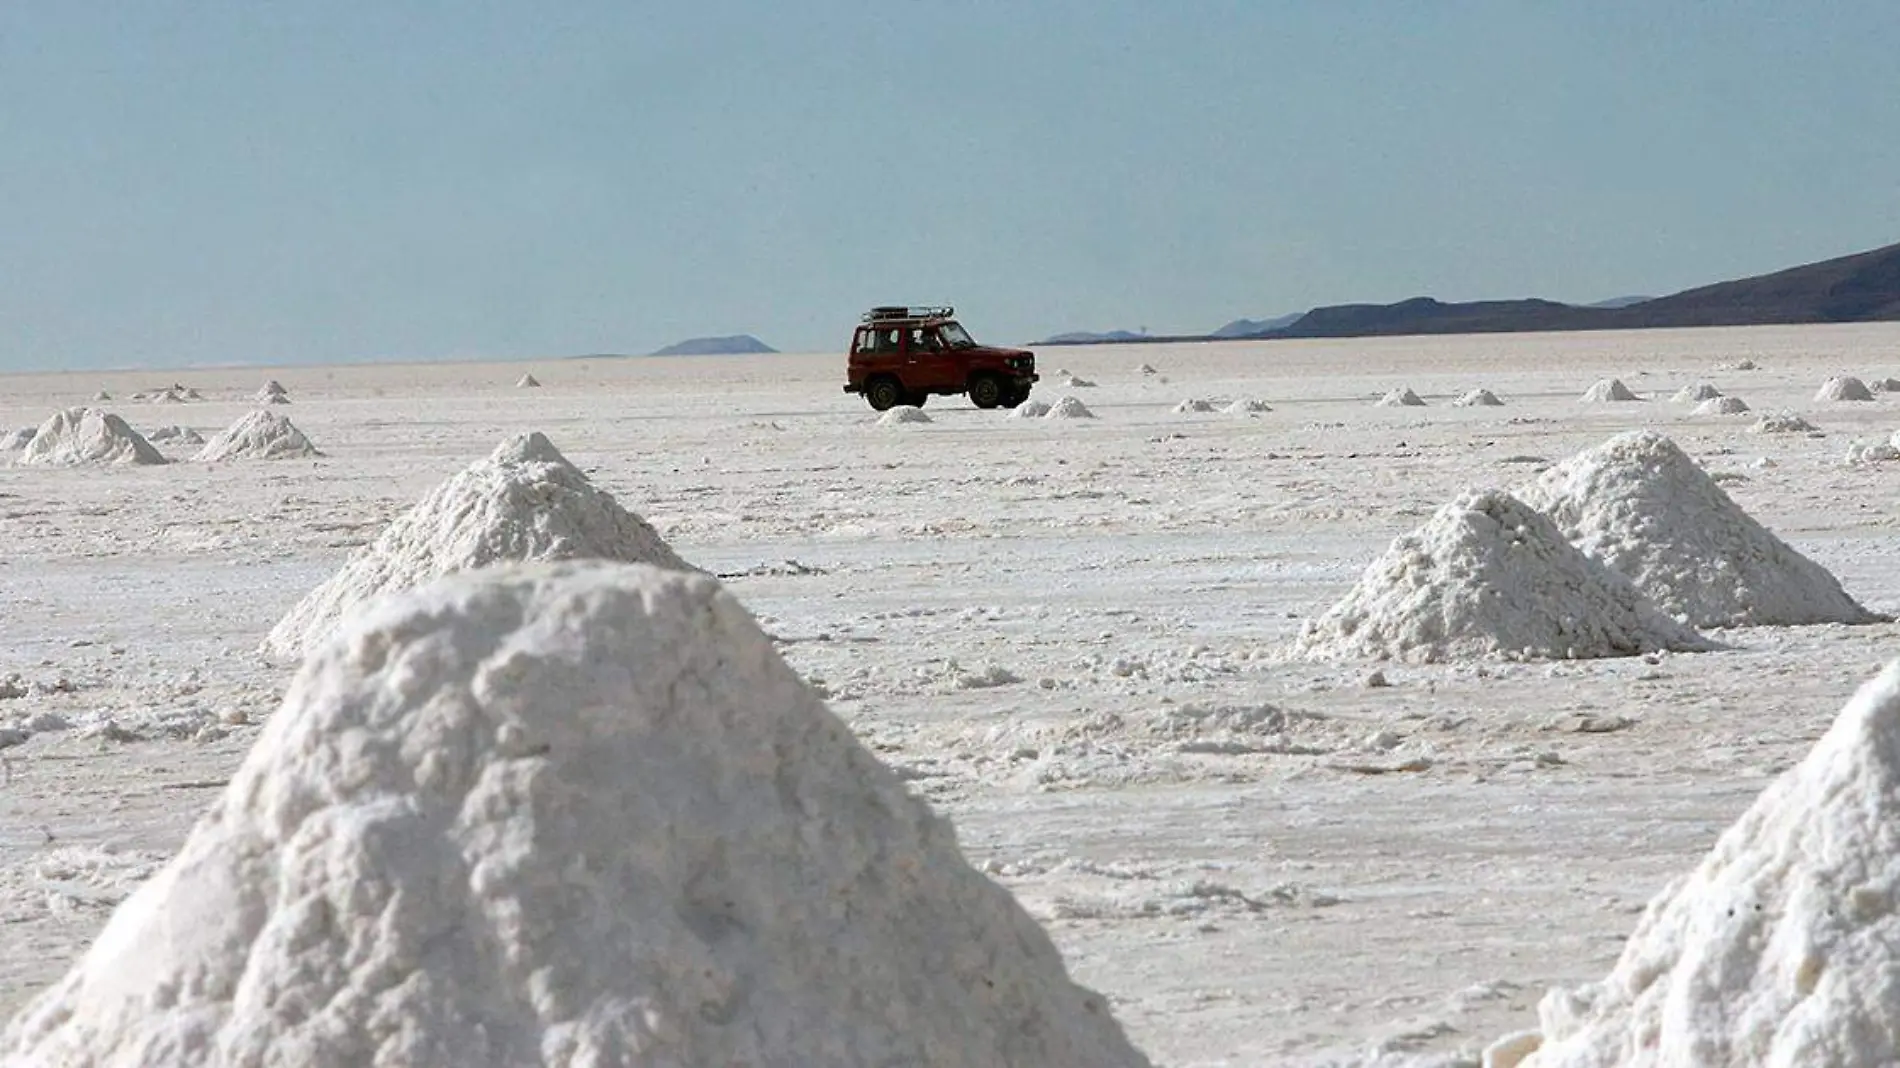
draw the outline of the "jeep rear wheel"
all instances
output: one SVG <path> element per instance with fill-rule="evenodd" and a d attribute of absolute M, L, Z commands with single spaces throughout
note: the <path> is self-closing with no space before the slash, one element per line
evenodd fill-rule
<path fill-rule="evenodd" d="M 1006 388 L 1001 380 L 995 376 L 986 374 L 973 377 L 968 384 L 969 396 L 976 407 L 983 409 L 992 409 L 1000 405 L 1007 394 Z"/>
<path fill-rule="evenodd" d="M 872 409 L 879 412 L 887 411 L 904 401 L 904 391 L 897 379 L 886 376 L 881 376 L 874 379 L 865 386 L 864 396 Z"/>

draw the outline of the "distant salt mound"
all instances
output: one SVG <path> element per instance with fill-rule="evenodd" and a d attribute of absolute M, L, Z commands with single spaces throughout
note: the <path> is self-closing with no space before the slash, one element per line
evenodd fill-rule
<path fill-rule="evenodd" d="M 1788 545 L 1736 506 L 1720 486 L 1670 439 L 1651 430 L 1622 434 L 1556 465 L 1519 494 L 1524 501 L 1548 515 L 1567 538 L 1590 557 L 1628 579 L 1665 613 L 1693 626 L 1860 624 L 1881 620 L 1847 595 L 1833 575 Z"/>
<path fill-rule="evenodd" d="M 919 407 L 908 405 L 898 405 L 884 412 L 877 420 L 878 426 L 892 426 L 908 424 L 928 424 L 934 420 Z"/>
<path fill-rule="evenodd" d="M 1759 365 L 1751 359 L 1745 358 L 1737 362 L 1718 368 L 1723 370 L 1744 371 L 1753 371 L 1759 369 Z"/>
<path fill-rule="evenodd" d="M 290 403 L 288 392 L 278 380 L 272 379 L 267 381 L 254 396 L 255 402 L 266 405 L 281 405 Z"/>
<path fill-rule="evenodd" d="M 1709 382 L 1700 382 L 1682 388 L 1671 398 L 1674 403 L 1695 404 L 1723 397 L 1723 392 Z"/>
<path fill-rule="evenodd" d="M 362 611 L 307 661 L 240 768 L 171 862 L 122 904 L 83 959 L 16 1018 L 0 1041 L 5 1063 L 195 1068 L 201 1065 L 740 1065 L 1145 1066 L 1098 995 L 1072 982 L 1050 938 L 1013 898 L 965 861 L 951 828 L 879 762 L 782 659 L 747 611 L 710 579 L 619 564 L 516 567 L 444 580 Z"/>
<path fill-rule="evenodd" d="M 195 461 L 212 462 L 247 459 L 272 460 L 314 457 L 322 455 L 301 431 L 285 416 L 264 410 L 255 410 L 245 415 L 212 438 L 196 455 Z"/>
<path fill-rule="evenodd" d="M 277 380 L 273 379 L 269 379 L 259 390 L 259 394 L 275 394 L 284 395 L 288 393 L 287 389 Z"/>
<path fill-rule="evenodd" d="M 36 436 L 36 428 L 18 428 L 0 436 L 0 451 L 17 451 L 23 449 Z"/>
<path fill-rule="evenodd" d="M 173 444 L 180 445 L 203 444 L 204 438 L 191 428 L 177 425 L 169 425 L 156 428 L 145 435 L 146 439 L 153 444 Z"/>
<path fill-rule="evenodd" d="M 524 373 L 516 383 L 516 388 L 541 388 L 541 383 L 530 373 Z"/>
<path fill-rule="evenodd" d="M 1838 376 L 1827 379 L 1814 398 L 1818 402 L 1863 402 L 1874 400 L 1873 394 L 1860 379 L 1850 376 Z"/>
<path fill-rule="evenodd" d="M 1061 384 L 1066 387 L 1071 388 L 1094 388 L 1097 384 L 1093 381 L 1089 380 L 1073 375 L 1068 375 L 1062 380 Z"/>
<path fill-rule="evenodd" d="M 1900 791 L 1900 663 L 1861 688 L 1801 763 L 1778 777 L 1723 835 L 1695 870 L 1653 898 L 1607 978 L 1574 990 L 1552 990 L 1539 1004 L 1540 1034 L 1512 1036 L 1513 1056 L 1486 1060 L 1497 1068 L 1593 1068 L 1607 1065 L 1880 1068 L 1900 1062 L 1900 922 Z"/>
<path fill-rule="evenodd" d="M 1177 414 L 1211 413 L 1216 410 L 1215 404 L 1203 399 L 1190 398 L 1180 401 L 1172 410 Z"/>
<path fill-rule="evenodd" d="M 1900 378 L 1885 377 L 1872 379 L 1867 384 L 1870 391 L 1874 393 L 1900 393 Z"/>
<path fill-rule="evenodd" d="M 1467 392 L 1454 399 L 1451 404 L 1456 407 L 1493 406 L 1501 406 L 1505 403 L 1494 393 L 1488 389 L 1479 388 Z"/>
<path fill-rule="evenodd" d="M 161 453 L 118 416 L 95 408 L 74 408 L 58 412 L 38 427 L 31 440 L 25 444 L 18 463 L 25 464 L 70 465 L 163 464 L 168 462 Z"/>
<path fill-rule="evenodd" d="M 1136 368 L 1137 372 L 1143 375 L 1154 375 L 1158 373 L 1156 368 L 1151 365 L 1144 362 Z"/>
<path fill-rule="evenodd" d="M 1720 396 L 1701 401 L 1692 411 L 1693 415 L 1702 416 L 1743 414 L 1751 410 L 1741 398 L 1733 396 Z"/>
<path fill-rule="evenodd" d="M 1584 403 L 1632 402 L 1642 400 L 1618 379 L 1607 378 L 1598 381 L 1591 386 L 1580 399 Z"/>
<path fill-rule="evenodd" d="M 1788 412 L 1765 414 L 1750 428 L 1750 432 L 1773 434 L 1800 433 L 1814 433 L 1819 431 L 1817 427 L 1798 415 Z"/>
<path fill-rule="evenodd" d="M 1082 401 L 1072 396 L 1065 396 L 1048 408 L 1043 418 L 1050 419 L 1091 419 L 1096 418 L 1094 414 Z"/>
<path fill-rule="evenodd" d="M 1376 407 L 1417 406 L 1425 406 L 1425 401 L 1409 388 L 1399 388 L 1388 392 L 1374 403 Z"/>
<path fill-rule="evenodd" d="M 678 570 L 691 570 L 644 520 L 622 508 L 609 494 L 597 488 L 539 432 L 506 438 L 492 454 L 446 480 L 390 525 L 370 544 L 356 551 L 334 576 L 312 590 L 277 623 L 261 647 L 266 656 L 295 658 L 328 635 L 348 610 L 373 597 L 419 585 L 438 576 L 512 562 L 587 559 L 650 564 Z"/>
<path fill-rule="evenodd" d="M 1711 647 L 1699 634 L 1657 611 L 1628 581 L 1589 558 L 1567 542 L 1551 520 L 1504 492 L 1466 493 L 1438 510 L 1420 529 L 1399 538 L 1366 571 L 1347 596 L 1305 627 L 1293 646 L 1294 655 L 1309 659 L 1388 659 L 1429 662 L 1467 658 L 1576 659 L 1629 656 L 1661 650 L 1701 650 Z"/>
<path fill-rule="evenodd" d="M 1226 414 L 1235 415 L 1264 413 L 1273 410 L 1264 400 L 1242 398 L 1234 400 L 1221 410 Z"/>
<path fill-rule="evenodd" d="M 1012 409 L 1009 414 L 1011 418 L 1026 419 L 1033 419 L 1045 417 L 1051 411 L 1051 407 L 1048 403 L 1038 400 L 1029 400 Z"/>
<path fill-rule="evenodd" d="M 93 400 L 96 402 L 104 402 L 112 400 L 111 394 L 106 391 L 102 390 L 95 393 Z"/>

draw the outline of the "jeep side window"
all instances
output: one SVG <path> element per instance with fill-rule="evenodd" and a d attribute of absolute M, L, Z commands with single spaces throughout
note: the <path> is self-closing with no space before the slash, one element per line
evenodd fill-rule
<path fill-rule="evenodd" d="M 859 329 L 855 334 L 853 350 L 853 354 L 865 354 L 873 351 L 873 331 L 866 329 Z"/>
<path fill-rule="evenodd" d="M 899 351 L 899 331 L 895 329 L 879 331 L 877 341 L 877 352 L 894 354 Z"/>
<path fill-rule="evenodd" d="M 910 330 L 908 342 L 912 352 L 933 352 L 939 349 L 935 332 L 927 328 L 918 328 Z"/>

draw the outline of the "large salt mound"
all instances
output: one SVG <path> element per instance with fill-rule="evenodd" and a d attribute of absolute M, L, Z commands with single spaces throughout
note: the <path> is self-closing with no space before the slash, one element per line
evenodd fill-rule
<path fill-rule="evenodd" d="M 24 445 L 19 464 L 163 464 L 167 462 L 163 455 L 118 416 L 93 408 L 75 408 L 58 412 L 38 427 L 31 440 Z"/>
<path fill-rule="evenodd" d="M 1041 418 L 1049 414 L 1051 407 L 1048 403 L 1038 400 L 1027 400 L 1009 412 L 1010 417 L 1024 419 Z"/>
<path fill-rule="evenodd" d="M 1043 418 L 1052 419 L 1090 419 L 1095 418 L 1094 414 L 1082 401 L 1072 396 L 1064 396 L 1046 411 Z"/>
<path fill-rule="evenodd" d="M 1627 656 L 1662 650 L 1699 650 L 1711 647 L 1699 634 L 1655 610 L 1628 581 L 1578 552 L 1546 517 L 1506 493 L 1491 491 L 1465 494 L 1439 509 L 1423 527 L 1399 538 L 1367 570 L 1347 596 L 1306 627 L 1294 643 L 1294 654 L 1310 659 L 1370 658 L 1436 662 L 1460 658 L 1573 659 Z"/>
<path fill-rule="evenodd" d="M 1729 415 L 1746 413 L 1751 409 L 1741 398 L 1733 396 L 1718 396 L 1699 402 L 1691 413 L 1698 416 L 1715 415 Z"/>
<path fill-rule="evenodd" d="M 198 461 L 210 462 L 240 459 L 257 459 L 268 460 L 312 457 L 322 455 L 301 431 L 296 428 L 286 416 L 263 410 L 255 410 L 245 415 L 207 442 L 194 458 Z"/>
<path fill-rule="evenodd" d="M 1424 406 L 1425 402 L 1414 392 L 1409 388 L 1399 388 L 1388 392 L 1374 403 L 1376 407 L 1410 406 Z"/>
<path fill-rule="evenodd" d="M 1495 1056 L 1486 1062 L 1501 1068 L 1664 1068 L 1668 1066 L 1891 1068 L 1900 1058 L 1900 910 L 1900 750 L 1900 669 L 1897 662 L 1859 691 L 1804 760 L 1769 786 L 1689 876 L 1673 883 L 1651 902 L 1608 978 L 1574 991 L 1552 991 L 1539 1004 L 1542 1045 L 1523 1060 Z M 1538 1039 L 1521 1035 L 1517 1046 L 1534 1046 Z"/>
<path fill-rule="evenodd" d="M 1619 379 L 1610 378 L 1596 381 L 1580 399 L 1585 403 L 1622 402 L 1638 401 L 1642 399 L 1628 389 Z"/>
<path fill-rule="evenodd" d="M 169 865 L 122 904 L 85 957 L 8 1026 L 0 1059 L 46 1065 L 401 1065 L 416 1068 L 535 1065 L 1145 1066 L 1099 996 L 1071 982 L 1050 939 L 1009 894 L 965 862 L 951 829 L 869 753 L 781 658 L 747 612 L 712 580 L 640 567 L 571 564 L 508 569 L 451 579 L 368 608 L 309 659 L 230 784 Z"/>
<path fill-rule="evenodd" d="M 905 424 L 928 424 L 934 420 L 919 407 L 907 405 L 898 405 L 884 412 L 877 420 L 879 426 L 891 426 Z"/>
<path fill-rule="evenodd" d="M 1651 430 L 1625 433 L 1556 465 L 1519 494 L 1528 503 L 1550 516 L 1566 537 L 1588 555 L 1629 579 L 1665 612 L 1694 626 L 1866 623 L 1880 620 L 1849 597 L 1830 573 L 1785 543 L 1738 507 L 1719 485 L 1670 439 Z"/>
<path fill-rule="evenodd" d="M 1815 401 L 1820 402 L 1860 402 L 1873 400 L 1873 394 L 1860 379 L 1850 376 L 1837 376 L 1827 380 L 1816 394 Z"/>
<path fill-rule="evenodd" d="M 1454 399 L 1451 404 L 1456 407 L 1491 406 L 1502 406 L 1504 402 L 1494 393 L 1490 389 L 1479 388 L 1467 392 Z"/>
<path fill-rule="evenodd" d="M 37 432 L 37 428 L 18 428 L 0 436 L 0 451 L 16 451 L 24 448 L 33 439 Z"/>
<path fill-rule="evenodd" d="M 598 559 L 691 570 L 644 520 L 621 507 L 611 495 L 593 486 L 542 434 L 533 433 L 506 438 L 491 455 L 446 480 L 386 528 L 375 541 L 354 553 L 336 574 L 312 590 L 275 625 L 261 648 L 268 656 L 297 657 L 326 636 L 350 608 L 376 595 L 417 586 L 441 575 L 511 562 Z"/>

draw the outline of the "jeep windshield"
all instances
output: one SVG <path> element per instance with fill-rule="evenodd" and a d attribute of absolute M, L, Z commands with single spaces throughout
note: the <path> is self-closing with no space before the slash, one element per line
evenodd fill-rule
<path fill-rule="evenodd" d="M 938 333 L 946 347 L 953 349 L 961 349 L 977 347 L 975 342 L 960 324 L 953 322 L 946 322 L 939 326 Z"/>

